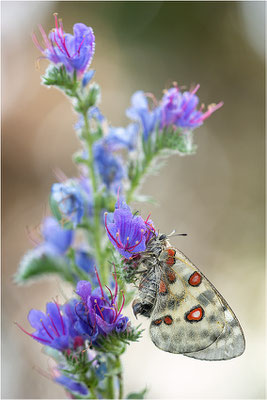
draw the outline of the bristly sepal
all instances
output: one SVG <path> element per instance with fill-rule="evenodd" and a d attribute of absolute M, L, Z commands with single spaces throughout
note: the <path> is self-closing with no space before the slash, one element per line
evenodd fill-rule
<path fill-rule="evenodd" d="M 139 341 L 144 330 L 140 328 L 140 324 L 136 328 L 131 326 L 124 331 L 119 333 L 113 332 L 106 336 L 100 336 L 97 340 L 96 351 L 106 353 L 111 353 L 119 356 L 119 355 L 123 354 L 126 349 L 126 346 L 130 344 L 130 342 L 135 342 Z"/>
<path fill-rule="evenodd" d="M 69 96 L 74 97 L 78 88 L 80 83 L 79 82 L 76 78 L 76 74 L 75 73 L 72 75 L 68 74 L 64 65 L 60 66 L 55 66 L 51 64 L 50 64 L 46 70 L 45 74 L 42 77 L 42 83 L 47 86 L 52 87 L 50 86 L 54 86 L 62 90 Z"/>

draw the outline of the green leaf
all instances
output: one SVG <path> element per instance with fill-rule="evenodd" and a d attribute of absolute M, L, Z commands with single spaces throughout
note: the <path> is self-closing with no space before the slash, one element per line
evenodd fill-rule
<path fill-rule="evenodd" d="M 146 394 L 148 390 L 146 387 L 144 390 L 140 392 L 136 392 L 130 393 L 127 397 L 127 399 L 144 399 Z"/>
<path fill-rule="evenodd" d="M 73 154 L 72 159 L 75 164 L 82 164 L 87 165 L 88 163 L 88 162 L 83 156 L 83 155 L 81 151 L 78 151 Z"/>
<path fill-rule="evenodd" d="M 69 266 L 65 261 L 63 257 L 54 257 L 50 256 L 37 254 L 36 249 L 30 251 L 25 254 L 21 261 L 17 272 L 14 277 L 15 282 L 19 284 L 24 284 L 45 276 L 50 275 L 59 275 L 62 279 L 71 283 L 76 284 L 73 277 L 69 270 Z"/>

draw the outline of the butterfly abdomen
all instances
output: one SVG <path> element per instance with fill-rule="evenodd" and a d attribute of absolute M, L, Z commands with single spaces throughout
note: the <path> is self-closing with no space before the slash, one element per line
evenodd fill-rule
<path fill-rule="evenodd" d="M 154 268 L 151 268 L 150 270 L 144 273 L 140 282 L 139 287 L 139 298 L 135 299 L 132 305 L 135 316 L 138 314 L 148 317 L 150 316 L 155 304 L 157 292 L 157 287 L 156 276 Z"/>

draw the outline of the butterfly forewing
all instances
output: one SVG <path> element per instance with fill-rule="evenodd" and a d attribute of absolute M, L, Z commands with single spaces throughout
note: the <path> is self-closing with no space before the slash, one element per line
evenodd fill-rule
<path fill-rule="evenodd" d="M 158 292 L 155 305 L 151 317 L 150 333 L 152 340 L 156 346 L 165 351 L 183 354 L 190 357 L 208 360 L 216 360 L 235 358 L 244 351 L 245 343 L 243 333 L 238 321 L 230 307 L 216 289 L 192 263 L 177 249 L 173 249 L 174 257 L 168 257 L 168 247 L 159 260 L 159 266 L 155 269 Z"/>

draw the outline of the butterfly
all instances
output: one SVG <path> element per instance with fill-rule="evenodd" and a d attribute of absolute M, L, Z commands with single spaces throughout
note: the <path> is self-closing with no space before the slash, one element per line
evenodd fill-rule
<path fill-rule="evenodd" d="M 239 322 L 233 311 L 222 296 L 212 284 L 181 251 L 171 246 L 166 235 L 154 235 L 148 243 L 146 251 L 142 253 L 136 260 L 129 261 L 135 263 L 136 271 L 140 274 L 138 292 L 138 297 L 134 300 L 132 305 L 135 316 L 139 314 L 151 319 L 150 330 L 150 335 L 153 342 L 158 348 L 167 352 L 179 354 L 202 360 L 226 360 L 240 356 L 245 350 L 245 338 Z"/>

